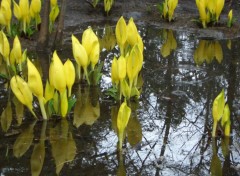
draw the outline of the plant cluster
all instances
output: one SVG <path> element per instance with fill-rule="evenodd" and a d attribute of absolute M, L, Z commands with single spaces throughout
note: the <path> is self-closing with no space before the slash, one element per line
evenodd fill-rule
<path fill-rule="evenodd" d="M 163 0 L 165 1 L 160 5 L 159 3 L 158 6 L 157 6 L 160 13 L 163 19 L 165 19 L 169 21 L 170 22 L 174 19 L 173 16 L 174 16 L 174 12 L 178 4 L 178 0 Z"/>
<path fill-rule="evenodd" d="M 224 0 L 196 0 L 196 4 L 199 11 L 200 18 L 200 22 L 201 22 L 203 28 L 205 28 L 210 24 L 214 24 L 219 22 L 219 18 L 221 13 L 224 6 Z"/>
<path fill-rule="evenodd" d="M 33 109 L 34 96 L 37 98 L 43 119 L 46 120 L 54 114 L 60 115 L 62 117 L 66 117 L 66 116 L 76 102 L 76 98 L 72 94 L 72 87 L 75 82 L 75 71 L 79 79 L 86 79 L 89 85 L 95 85 L 99 82 L 101 75 L 101 69 L 102 65 L 98 64 L 100 52 L 100 46 L 98 38 L 90 27 L 83 32 L 82 41 L 82 45 L 74 35 L 72 35 L 72 49 L 73 55 L 77 64 L 76 70 L 71 60 L 69 59 L 63 64 L 56 51 L 54 51 L 49 69 L 49 79 L 47 80 L 44 88 L 42 80 L 41 73 L 28 57 L 26 51 L 22 52 L 21 45 L 17 35 L 14 39 L 12 50 L 6 35 L 2 30 L 0 33 L 0 52 L 3 62 L 6 66 L 6 71 L 1 72 L 1 76 L 9 80 L 11 89 L 18 101 L 28 108 L 35 118 L 37 117 Z M 3 113 L 2 113 L 4 117 L 10 117 L 10 110 L 12 109 L 7 107 Z M 89 109 L 91 103 L 88 103 L 81 101 L 81 104 L 88 109 Z M 100 112 L 96 113 L 98 119 Z M 83 75 L 81 74 L 83 69 Z M 96 107 L 99 111 L 99 105 L 98 108 Z"/>
<path fill-rule="evenodd" d="M 137 28 L 132 18 L 131 17 L 127 25 L 123 17 L 118 20 L 115 31 L 118 46 L 119 46 L 120 50 L 120 55 L 118 59 L 115 56 L 112 62 L 111 72 L 111 76 L 113 87 L 115 91 L 119 96 L 119 100 L 124 96 L 127 100 L 134 96 L 140 96 L 139 89 L 138 79 L 143 63 L 143 43 L 141 38 L 138 33 Z M 115 96 L 117 100 L 118 98 Z"/>
<path fill-rule="evenodd" d="M 19 0 L 19 2 L 13 1 L 13 6 L 11 0 L 3 0 L 1 1 L 0 14 L 0 24 L 3 30 L 5 27 L 9 36 L 14 36 L 23 32 L 24 34 L 29 36 L 33 34 L 34 30 L 38 30 L 37 29 L 37 27 L 41 22 L 40 12 L 41 10 L 41 0 L 31 0 L 31 2 L 29 5 L 29 0 Z M 53 25 L 59 13 L 59 8 L 57 2 L 57 0 L 51 0 L 51 11 L 49 17 L 50 21 L 49 28 L 50 32 L 52 31 Z M 15 19 L 12 18 L 13 14 L 15 17 Z M 33 27 L 35 24 L 35 29 Z M 16 23 L 12 23 L 15 22 L 16 20 Z"/>
<path fill-rule="evenodd" d="M 78 79 L 80 79 L 85 78 L 90 86 L 90 84 L 96 85 L 99 80 L 101 76 L 100 69 L 101 71 L 101 65 L 97 68 L 95 67 L 99 61 L 100 50 L 100 46 L 98 38 L 91 28 L 88 28 L 83 32 L 82 37 L 82 43 L 80 43 L 78 39 L 73 35 L 72 36 L 72 49 L 73 55 L 78 65 L 77 69 L 77 73 Z M 81 76 L 81 69 L 83 69 L 83 76 Z M 92 79 L 88 79 L 90 74 Z"/>

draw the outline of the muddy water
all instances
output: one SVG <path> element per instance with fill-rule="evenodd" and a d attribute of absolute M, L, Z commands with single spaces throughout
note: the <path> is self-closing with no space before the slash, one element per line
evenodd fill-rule
<path fill-rule="evenodd" d="M 0 132 L 0 175 L 31 175 L 31 169 L 44 175 L 54 175 L 58 173 L 62 175 L 190 175 L 208 175 L 212 173 L 230 175 L 238 175 L 240 171 L 239 141 L 240 93 L 239 89 L 240 61 L 240 44 L 238 40 L 229 41 L 225 40 L 217 41 L 210 38 L 199 38 L 197 34 L 180 31 L 172 31 L 160 29 L 153 26 L 142 26 L 138 28 L 145 44 L 144 57 L 144 66 L 141 74 L 144 82 L 140 99 L 131 103 L 132 115 L 128 129 L 128 141 L 124 143 L 123 155 L 119 156 L 116 148 L 118 139 L 116 133 L 116 112 L 119 105 L 106 95 L 106 91 L 111 85 L 109 73 L 111 60 L 114 54 L 119 54 L 116 45 L 111 52 L 103 49 L 100 60 L 104 61 L 103 76 L 99 88 L 82 86 L 76 84 L 73 91 L 77 98 L 88 102 L 85 108 L 78 102 L 67 120 L 60 120 L 56 117 L 47 123 L 33 121 L 27 112 L 22 123 L 19 127 L 16 119 L 14 119 L 10 128 L 6 133 Z M 214 99 L 224 88 L 225 96 L 231 111 L 231 138 L 217 137 L 215 141 L 211 138 L 212 120 L 212 105 Z M 59 52 L 60 58 L 72 57 L 70 40 L 65 39 L 65 48 Z M 1 88 L 1 107 L 6 107 L 7 93 L 2 83 Z M 103 26 L 95 26 L 100 37 L 104 34 Z M 81 36 L 81 30 L 71 29 Z"/>

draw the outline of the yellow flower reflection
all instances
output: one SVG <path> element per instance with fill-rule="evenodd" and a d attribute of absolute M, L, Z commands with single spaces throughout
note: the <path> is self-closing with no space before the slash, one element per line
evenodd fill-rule
<path fill-rule="evenodd" d="M 194 53 L 194 60 L 197 65 L 202 65 L 205 60 L 207 64 L 210 64 L 214 59 L 214 58 L 219 62 L 217 63 L 221 63 L 223 59 L 223 53 L 222 48 L 219 42 L 220 41 L 212 41 L 204 40 L 200 40 L 199 44 Z"/>
<path fill-rule="evenodd" d="M 177 47 L 177 43 L 172 30 L 164 30 L 163 32 L 163 36 L 165 36 L 165 41 L 160 50 L 162 56 L 165 58 L 170 55 L 172 51 L 174 51 Z"/>
<path fill-rule="evenodd" d="M 55 161 L 56 169 L 56 173 L 58 176 L 65 163 L 73 161 L 74 157 L 75 158 L 77 147 L 76 149 L 76 144 L 73 138 L 71 131 L 70 131 L 68 122 L 66 119 L 62 119 L 57 125 L 55 128 L 51 128 L 50 131 L 50 142 L 52 150 L 52 155 Z"/>
<path fill-rule="evenodd" d="M 96 89 L 91 91 L 90 90 L 87 86 L 83 91 L 84 92 L 83 94 L 81 88 L 79 88 L 79 91 L 77 101 L 75 105 L 74 112 L 74 119 L 73 123 L 77 128 L 83 124 L 85 123 L 87 125 L 91 125 L 99 118 L 100 114 L 100 107 L 98 97 L 98 95 L 92 91 L 97 91 Z M 96 96 L 91 97 L 90 95 L 96 95 Z"/>

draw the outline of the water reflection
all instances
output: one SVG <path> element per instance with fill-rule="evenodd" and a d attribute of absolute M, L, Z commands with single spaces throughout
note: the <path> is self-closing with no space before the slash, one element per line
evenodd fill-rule
<path fill-rule="evenodd" d="M 115 47 L 116 43 L 116 39 L 114 31 L 114 28 L 109 25 L 105 25 L 104 30 L 103 28 L 103 33 L 101 37 L 99 37 L 99 39 L 101 50 L 103 49 L 107 49 L 105 50 L 110 51 Z"/>
<path fill-rule="evenodd" d="M 177 46 L 177 42 L 175 38 L 172 30 L 170 30 L 164 29 L 163 32 L 163 38 L 164 42 L 160 50 L 162 56 L 165 58 L 170 55 L 172 51 L 176 50 Z"/>
<path fill-rule="evenodd" d="M 32 144 L 34 136 L 33 132 L 34 128 L 35 125 L 37 121 L 35 121 L 30 125 L 19 135 L 14 143 L 13 148 L 13 154 L 16 158 L 20 158 L 21 157 L 25 154 Z"/>
<path fill-rule="evenodd" d="M 94 89 L 89 88 L 91 87 L 87 87 L 81 88 L 80 85 L 78 90 L 77 97 L 77 101 L 74 108 L 74 116 L 73 123 L 77 128 L 81 126 L 81 125 L 85 123 L 87 125 L 93 125 L 94 122 L 99 118 L 100 114 L 100 108 L 99 101 L 98 97 L 99 97 L 98 93 L 98 89 L 94 88 Z"/>
<path fill-rule="evenodd" d="M 42 126 L 40 138 L 38 143 L 36 144 L 34 144 L 34 146 L 30 161 L 31 165 L 31 172 L 33 176 L 37 176 L 40 175 L 44 162 L 45 158 L 45 147 L 46 133 L 47 121 L 44 121 Z"/>
<path fill-rule="evenodd" d="M 1 175 L 29 175 L 33 172 L 50 175 L 70 175 L 118 175 L 207 175 L 217 173 L 236 175 L 239 173 L 238 167 L 240 163 L 239 152 L 240 152 L 239 139 L 240 135 L 239 130 L 240 82 L 239 52 L 240 44 L 238 40 L 231 40 L 232 46 L 231 51 L 227 47 L 227 41 L 205 41 L 204 48 L 209 47 L 222 46 L 222 57 L 214 52 L 209 60 L 199 58 L 197 62 L 193 61 L 194 55 L 201 42 L 192 35 L 186 32 L 173 31 L 178 46 L 173 52 L 171 51 L 167 59 L 160 57 L 159 46 L 166 40 L 160 35 L 164 30 L 153 27 L 145 26 L 140 30 L 145 44 L 145 61 L 142 73 L 144 82 L 139 102 L 129 104 L 132 110 L 132 114 L 126 132 L 126 139 L 123 146 L 123 154 L 119 155 L 117 151 L 117 135 L 116 118 L 119 106 L 95 87 L 76 87 L 74 92 L 77 97 L 76 108 L 70 114 L 68 121 L 64 120 L 49 122 L 45 131 L 43 122 L 34 122 L 26 127 L 29 122 L 24 120 L 22 125 L 18 127 L 22 120 L 21 110 L 17 111 L 18 103 L 12 103 L 13 121 L 6 133 L 0 132 Z M 232 130 L 230 138 L 219 138 L 215 141 L 211 138 L 212 122 L 212 104 L 214 99 L 223 87 L 226 91 L 227 102 L 231 111 Z M 0 98 L 2 110 L 7 107 L 6 89 L 1 83 Z M 106 59 L 104 64 L 105 78 L 110 78 L 109 69 L 110 61 Z M 15 111 L 19 116 L 19 122 L 15 120 Z M 211 61 L 216 60 L 212 64 L 202 64 Z M 216 59 L 216 55 L 221 61 L 220 65 Z"/>
<path fill-rule="evenodd" d="M 52 150 L 52 155 L 55 161 L 56 169 L 56 173 L 58 176 L 65 163 L 71 162 L 75 158 L 77 147 L 76 149 L 76 144 L 73 138 L 71 130 L 70 131 L 68 122 L 69 123 L 66 119 L 62 119 L 54 128 L 50 128 L 50 134 L 49 139 L 50 137 L 50 142 Z"/>
<path fill-rule="evenodd" d="M 76 144 L 73 138 L 72 133 L 69 127 L 69 122 L 65 119 L 59 121 L 55 127 L 47 129 L 47 121 L 43 121 L 40 136 L 40 137 L 37 143 L 33 144 L 33 138 L 37 138 L 34 133 L 34 128 L 36 124 L 36 121 L 29 125 L 17 138 L 14 143 L 13 148 L 13 155 L 17 158 L 25 157 L 24 156 L 30 148 L 33 145 L 33 148 L 30 160 L 31 170 L 32 175 L 40 175 L 41 172 L 44 165 L 48 165 L 46 164 L 50 162 L 44 157 L 50 158 L 45 154 L 49 155 L 50 154 L 44 150 L 46 150 L 45 141 L 48 139 L 51 145 L 51 154 L 55 162 L 56 169 L 56 173 L 58 176 L 65 163 L 72 162 L 75 157 L 77 148 L 76 149 Z M 49 133 L 47 132 L 49 129 Z"/>
<path fill-rule="evenodd" d="M 221 63 L 223 59 L 223 53 L 222 48 L 219 42 L 220 41 L 212 41 L 204 40 L 200 40 L 199 44 L 194 53 L 194 60 L 197 65 L 202 65 L 205 60 L 207 64 L 210 64 L 214 59 L 214 58 L 219 62 L 217 63 Z"/>

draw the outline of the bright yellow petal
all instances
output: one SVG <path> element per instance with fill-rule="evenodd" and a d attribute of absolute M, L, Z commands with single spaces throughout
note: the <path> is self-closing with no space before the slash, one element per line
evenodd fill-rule
<path fill-rule="evenodd" d="M 72 36 L 72 45 L 73 55 L 78 65 L 82 66 L 83 67 L 87 67 L 88 65 L 88 57 L 87 53 L 85 49 L 80 43 L 78 39 L 73 35 Z"/>
<path fill-rule="evenodd" d="M 66 84 L 68 88 L 68 98 L 71 94 L 71 90 L 73 85 L 75 81 L 75 69 L 73 64 L 70 60 L 69 58 L 64 64 L 64 69 L 65 77 L 67 78 L 66 80 Z"/>
<path fill-rule="evenodd" d="M 127 39 L 127 26 L 125 21 L 122 15 L 121 17 L 118 21 L 116 27 L 115 32 L 117 40 L 117 42 L 120 46 L 124 46 L 125 43 Z"/>
<path fill-rule="evenodd" d="M 53 81 L 53 85 L 55 89 L 57 89 L 60 93 L 64 91 L 65 91 L 66 87 L 66 79 L 64 71 L 64 68 L 62 62 L 58 56 L 56 51 L 55 50 L 53 55 L 52 62 L 53 65 L 51 66 L 53 67 L 51 72 L 50 73 L 53 78 L 51 81 Z"/>
<path fill-rule="evenodd" d="M 34 64 L 28 59 L 27 61 L 28 73 L 28 85 L 31 90 L 36 97 L 41 98 L 43 97 L 43 87 L 42 80 L 40 74 Z"/>
<path fill-rule="evenodd" d="M 119 56 L 121 57 L 118 59 L 118 65 L 117 63 L 118 67 L 118 76 L 120 80 L 123 80 L 126 76 L 126 60 L 123 56 Z"/>

